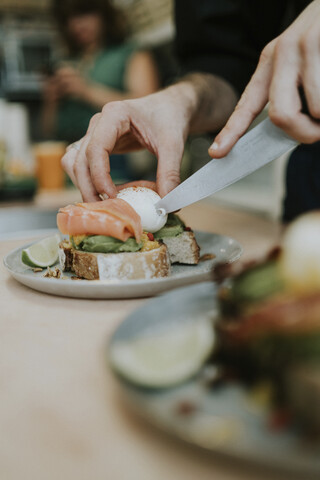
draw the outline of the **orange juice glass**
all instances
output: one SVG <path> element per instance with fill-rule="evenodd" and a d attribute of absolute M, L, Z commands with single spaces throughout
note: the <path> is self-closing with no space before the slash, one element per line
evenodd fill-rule
<path fill-rule="evenodd" d="M 66 143 L 55 141 L 50 141 L 46 142 L 43 142 L 36 144 L 34 150 L 36 162 L 36 173 L 39 188 L 44 189 L 63 189 L 65 182 L 65 174 L 61 164 L 61 160 L 66 150 Z"/>

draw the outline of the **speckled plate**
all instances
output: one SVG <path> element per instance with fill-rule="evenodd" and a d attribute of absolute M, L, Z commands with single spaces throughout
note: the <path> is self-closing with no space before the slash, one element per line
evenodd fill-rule
<path fill-rule="evenodd" d="M 201 255 L 208 254 L 214 254 L 215 258 L 201 262 L 197 265 L 190 266 L 186 265 L 173 265 L 170 277 L 155 279 L 122 281 L 118 280 L 101 281 L 71 280 L 72 274 L 66 272 L 61 279 L 43 278 L 43 272 L 34 273 L 32 269 L 24 265 L 21 260 L 22 249 L 27 248 L 31 243 L 22 246 L 9 253 L 4 260 L 4 264 L 12 276 L 21 283 L 33 289 L 50 294 L 69 297 L 82 298 L 109 299 L 147 297 L 155 295 L 174 288 L 209 280 L 212 268 L 215 264 L 222 262 L 232 263 L 241 256 L 242 248 L 238 242 L 230 237 L 198 231 L 196 237 L 201 249 Z"/>
<path fill-rule="evenodd" d="M 116 375 L 122 396 L 129 408 L 133 409 L 140 415 L 162 429 L 192 444 L 210 451 L 277 469 L 290 474 L 294 473 L 301 478 L 320 478 L 320 444 L 305 443 L 294 429 L 275 431 L 270 429 L 270 418 L 264 402 L 257 403 L 257 395 L 247 392 L 241 385 L 229 383 L 214 389 L 208 386 L 208 367 L 203 367 L 193 379 L 177 387 L 166 389 L 144 389 L 133 386 Z M 116 342 L 165 331 L 170 334 L 170 329 L 176 329 L 178 322 L 182 327 L 191 322 L 197 322 L 209 316 L 214 320 L 218 314 L 215 300 L 216 288 L 213 283 L 208 282 L 175 290 L 150 301 L 130 315 L 116 330 L 109 345 L 113 347 Z"/>

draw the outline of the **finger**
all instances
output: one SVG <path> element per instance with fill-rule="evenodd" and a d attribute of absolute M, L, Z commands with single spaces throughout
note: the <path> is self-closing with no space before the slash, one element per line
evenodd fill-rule
<path fill-rule="evenodd" d="M 61 164 L 63 168 L 72 181 L 73 184 L 77 187 L 78 187 L 76 178 L 74 172 L 74 166 L 78 153 L 80 150 L 84 137 L 83 137 L 78 141 L 73 143 L 67 146 L 66 151 L 64 155 L 61 160 Z"/>
<path fill-rule="evenodd" d="M 274 69 L 272 82 L 270 88 L 270 99 L 269 116 L 273 123 L 283 130 L 290 136 L 303 143 L 312 143 L 320 138 L 320 125 L 309 116 L 301 112 L 302 108 L 302 104 L 298 88 L 301 69 L 301 59 L 298 51 L 283 43 L 276 51 L 274 62 Z"/>
<path fill-rule="evenodd" d="M 97 201 L 100 199 L 98 194 L 92 182 L 91 177 L 90 170 L 86 153 L 86 149 L 88 144 L 90 140 L 89 134 L 84 140 L 76 158 L 73 169 L 77 184 L 82 196 L 84 202 L 90 202 Z"/>
<path fill-rule="evenodd" d="M 293 118 L 301 111 L 301 103 L 298 91 L 298 87 L 300 59 L 296 48 L 290 48 L 284 43 L 277 46 L 274 56 L 273 78 L 270 87 L 269 102 L 270 100 L 269 111 L 269 115 L 272 121 L 277 125 L 283 127 L 288 127 Z"/>
<path fill-rule="evenodd" d="M 210 157 L 218 158 L 224 157 L 228 153 L 238 140 L 247 130 L 254 119 L 263 109 L 268 102 L 269 88 L 272 76 L 272 63 L 274 47 L 274 41 L 265 48 L 266 49 L 262 52 L 258 66 L 248 85 L 243 93 L 237 106 L 234 112 L 229 119 L 225 126 L 215 139 L 209 150 Z"/>
<path fill-rule="evenodd" d="M 291 137 L 298 141 L 298 142 L 310 144 L 314 143 L 320 139 L 320 124 L 309 116 L 300 112 L 298 112 L 290 117 L 288 115 L 282 116 L 278 112 L 275 116 L 275 114 L 270 114 L 269 110 L 269 115 L 274 124 L 283 130 Z"/>
<path fill-rule="evenodd" d="M 317 31 L 311 30 L 308 35 L 301 43 L 302 65 L 302 81 L 309 111 L 312 117 L 316 119 L 320 119 L 320 47 L 319 30 L 317 25 Z"/>
<path fill-rule="evenodd" d="M 158 159 L 157 178 L 156 180 L 157 190 L 160 196 L 163 197 L 169 193 L 172 190 L 179 185 L 180 181 L 180 170 L 181 162 L 183 154 L 184 146 L 183 141 L 175 146 L 171 144 L 171 148 L 166 147 L 162 147 L 159 151 Z"/>
<path fill-rule="evenodd" d="M 86 152 L 91 175 L 91 179 L 96 191 L 103 196 L 115 197 L 117 193 L 116 187 L 113 183 L 110 173 L 110 164 L 109 157 L 113 150 L 118 139 L 130 131 L 130 122 L 126 108 L 123 103 L 113 102 L 104 107 L 103 112 L 92 133 L 91 139 L 87 147 Z"/>
<path fill-rule="evenodd" d="M 67 151 L 63 157 L 62 158 L 61 163 L 63 168 L 67 174 L 70 178 L 73 184 L 77 187 L 78 187 L 77 181 L 75 176 L 73 167 L 78 153 L 76 149 L 68 147 Z"/>
<path fill-rule="evenodd" d="M 81 140 L 81 145 L 73 165 L 73 170 L 77 185 L 82 195 L 84 202 L 89 202 L 96 201 L 100 199 L 98 193 L 95 188 L 92 181 L 90 171 L 88 160 L 86 154 L 86 150 L 88 145 L 91 140 L 91 136 L 95 126 L 99 120 L 100 114 L 93 116 L 90 122 L 86 136 Z"/>

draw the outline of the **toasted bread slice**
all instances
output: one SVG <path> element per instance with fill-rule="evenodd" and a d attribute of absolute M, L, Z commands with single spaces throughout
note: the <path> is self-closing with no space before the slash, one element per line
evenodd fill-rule
<path fill-rule="evenodd" d="M 157 248 L 147 251 L 130 252 L 120 253 L 111 253 L 107 254 L 86 252 L 74 249 L 68 241 L 63 241 L 60 245 L 59 257 L 62 270 L 67 271 L 73 271 L 78 277 L 90 280 L 109 280 L 113 279 L 124 280 L 151 279 L 152 278 L 167 277 L 170 273 L 170 261 L 168 251 L 166 245 L 162 244 Z"/>
<path fill-rule="evenodd" d="M 199 263 L 200 255 L 200 248 L 197 242 L 193 231 L 185 231 L 174 237 L 165 237 L 162 239 L 168 248 L 171 263 L 176 263 L 187 264 L 191 265 Z"/>

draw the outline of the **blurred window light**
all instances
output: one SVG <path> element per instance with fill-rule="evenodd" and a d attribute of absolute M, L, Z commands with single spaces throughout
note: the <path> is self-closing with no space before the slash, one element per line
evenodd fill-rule
<path fill-rule="evenodd" d="M 29 9 L 44 10 L 48 8 L 50 4 L 50 0 L 0 0 L 0 10 L 4 11 L 19 11 L 20 9 L 27 10 Z"/>

